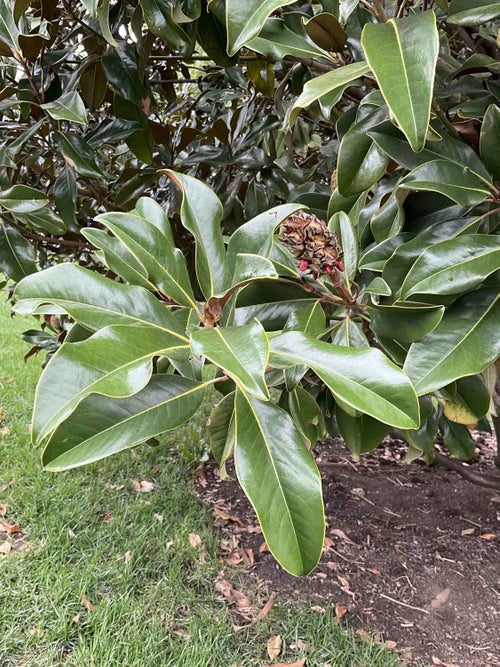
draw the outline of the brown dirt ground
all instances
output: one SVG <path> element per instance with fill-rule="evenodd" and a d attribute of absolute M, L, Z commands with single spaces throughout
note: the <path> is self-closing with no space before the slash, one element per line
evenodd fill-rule
<path fill-rule="evenodd" d="M 383 640 L 396 643 L 406 665 L 439 665 L 463 667 L 500 667 L 500 494 L 476 486 L 442 467 L 428 467 L 420 462 L 403 463 L 405 447 L 399 440 L 389 439 L 378 449 L 356 462 L 339 440 L 329 440 L 314 449 L 321 466 L 327 522 L 327 538 L 322 559 L 316 571 L 307 578 L 295 578 L 283 571 L 265 548 L 252 508 L 236 483 L 234 473 L 229 468 L 230 478 L 221 483 L 216 465 L 209 463 L 198 475 L 198 491 L 201 498 L 212 506 L 221 532 L 221 558 L 230 566 L 241 585 L 256 583 L 268 593 L 275 592 L 282 604 L 291 604 L 298 599 L 305 600 L 318 611 L 332 605 L 343 618 L 360 633 L 379 633 Z M 477 450 L 475 470 L 492 470 L 493 437 L 479 432 L 476 436 Z"/>

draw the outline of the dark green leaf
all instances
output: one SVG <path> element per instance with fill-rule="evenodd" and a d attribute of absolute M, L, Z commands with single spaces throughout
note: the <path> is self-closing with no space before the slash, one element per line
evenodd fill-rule
<path fill-rule="evenodd" d="M 450 5 L 447 22 L 467 26 L 472 26 L 481 25 L 486 22 L 494 19 L 500 16 L 500 3 L 493 0 L 453 0 Z"/>
<path fill-rule="evenodd" d="M 87 116 L 85 106 L 80 96 L 74 91 L 70 91 L 65 93 L 52 102 L 41 105 L 42 108 L 46 110 L 49 115 L 56 120 L 66 120 L 83 125 L 87 125 Z"/>
<path fill-rule="evenodd" d="M 122 97 L 138 104 L 146 95 L 146 90 L 143 81 L 139 75 L 136 52 L 134 45 L 121 41 L 117 48 L 110 47 L 102 58 L 102 64 L 107 79 L 113 87 Z"/>
<path fill-rule="evenodd" d="M 500 355 L 500 339 L 496 330 L 500 315 L 500 305 L 497 291 L 481 290 L 470 293 L 461 298 L 450 307 L 437 327 L 429 334 L 422 339 L 412 344 L 409 350 L 404 369 L 412 380 L 419 396 L 448 385 L 459 377 L 480 373 Z"/>
<path fill-rule="evenodd" d="M 442 416 L 439 420 L 439 428 L 441 432 L 445 446 L 454 456 L 462 460 L 467 461 L 473 457 L 475 452 L 475 443 L 468 429 L 465 425 L 452 422 Z"/>
<path fill-rule="evenodd" d="M 0 193 L 0 206 L 13 213 L 19 214 L 28 213 L 40 210 L 48 204 L 49 200 L 43 192 L 27 186 L 21 185 L 15 185 Z"/>
<path fill-rule="evenodd" d="M 296 576 L 305 575 L 312 571 L 320 558 L 323 546 L 325 526 L 320 477 L 314 461 L 291 418 L 285 411 L 269 402 L 265 403 L 245 395 L 238 391 L 235 404 L 236 443 L 235 452 L 235 461 L 238 480 L 255 509 L 268 547 L 281 565 L 288 571 Z"/>
<path fill-rule="evenodd" d="M 17 282 L 26 276 L 37 271 L 37 267 L 35 261 L 35 253 L 32 245 L 15 229 L 0 222 L 0 270 L 10 279 Z"/>
<path fill-rule="evenodd" d="M 200 407 L 206 385 L 179 376 L 169 375 L 155 375 L 142 391 L 128 398 L 113 398 L 97 395 L 92 395 L 83 400 L 73 414 L 54 431 L 43 452 L 42 461 L 46 470 L 61 471 L 90 463 L 139 444 L 164 432 L 175 428 L 191 417 Z"/>
<path fill-rule="evenodd" d="M 65 133 L 59 133 L 57 135 L 62 154 L 67 163 L 77 171 L 82 176 L 91 178 L 102 179 L 104 174 L 99 168 L 96 162 L 96 157 L 94 152 L 87 142 L 79 136 L 75 134 Z"/>
<path fill-rule="evenodd" d="M 373 418 L 368 415 L 359 413 L 353 416 L 337 405 L 335 413 L 338 427 L 346 445 L 353 455 L 358 457 L 363 453 L 369 452 L 380 444 L 385 437 L 390 432 L 390 427 Z"/>
<path fill-rule="evenodd" d="M 480 152 L 483 162 L 488 168 L 495 180 L 500 180 L 500 110 L 499 106 L 492 104 L 488 108 L 484 117 L 480 137 Z M 499 12 L 500 10 L 500 2 L 499 4 Z"/>

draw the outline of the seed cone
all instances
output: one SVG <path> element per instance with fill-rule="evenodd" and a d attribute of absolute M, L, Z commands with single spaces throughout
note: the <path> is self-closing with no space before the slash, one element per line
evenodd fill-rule
<path fill-rule="evenodd" d="M 313 273 L 318 274 L 326 272 L 330 273 L 334 267 L 344 270 L 340 261 L 343 255 L 336 233 L 329 230 L 326 224 L 316 216 L 300 210 L 287 218 L 280 225 L 280 239 L 283 245 L 287 247 L 298 261 L 300 270 L 311 269 Z"/>

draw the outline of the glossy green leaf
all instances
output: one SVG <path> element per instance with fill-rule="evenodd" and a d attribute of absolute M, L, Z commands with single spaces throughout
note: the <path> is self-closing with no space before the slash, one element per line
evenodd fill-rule
<path fill-rule="evenodd" d="M 102 223 L 114 234 L 145 269 L 149 282 L 166 296 L 181 305 L 195 308 L 196 304 L 189 277 L 185 259 L 180 250 L 174 247 L 170 224 L 162 208 L 152 200 L 148 198 L 141 198 L 133 210 L 125 213 L 118 212 L 102 214 L 96 217 L 97 221 Z M 154 224 L 154 216 L 160 219 L 160 226 Z"/>
<path fill-rule="evenodd" d="M 391 19 L 386 23 L 368 24 L 364 27 L 361 40 L 367 61 L 376 78 L 383 96 L 396 122 L 407 138 L 413 150 L 418 152 L 424 148 L 430 117 L 435 71 L 439 47 L 439 36 L 434 12 L 427 11 L 398 19 Z"/>
<path fill-rule="evenodd" d="M 301 109 L 306 108 L 325 95 L 332 95 L 332 98 L 329 97 L 329 103 L 332 107 L 339 101 L 346 87 L 353 84 L 358 78 L 368 73 L 371 69 L 366 62 L 362 61 L 356 63 L 352 63 L 323 74 L 307 82 L 304 86 L 303 91 L 290 108 L 287 118 L 288 124 L 293 124 Z"/>
<path fill-rule="evenodd" d="M 452 0 L 449 9 L 447 20 L 450 23 L 467 26 L 472 26 L 481 25 L 486 22 L 494 19 L 500 16 L 500 3 L 493 0 Z"/>
<path fill-rule="evenodd" d="M 140 0 L 140 4 L 143 10 L 145 22 L 152 33 L 164 41 L 172 48 L 176 48 L 181 49 L 189 45 L 190 41 L 188 36 L 175 19 L 173 15 L 175 5 L 169 0 Z"/>
<path fill-rule="evenodd" d="M 153 357 L 177 354 L 180 350 L 189 351 L 189 343 L 181 341 L 176 333 L 172 334 L 154 327 L 117 325 L 105 327 L 83 342 L 64 343 L 45 368 L 37 387 L 32 425 L 32 438 L 37 445 L 44 439 L 65 419 L 71 414 L 80 402 L 90 394 L 95 393 L 115 398 L 122 398 L 133 395 L 145 387 L 151 378 Z"/>
<path fill-rule="evenodd" d="M 329 54 L 321 49 L 308 37 L 303 28 L 293 30 L 288 27 L 284 21 L 278 18 L 269 18 L 266 22 L 258 37 L 251 40 L 247 45 L 248 48 L 261 54 L 272 62 L 279 62 L 287 55 L 293 56 L 299 58 L 330 58 Z"/>
<path fill-rule="evenodd" d="M 409 350 L 404 369 L 413 382 L 418 394 L 423 395 L 447 385 L 461 377 L 480 373 L 500 355 L 500 339 L 496 330 L 500 316 L 500 306 L 498 294 L 492 290 L 479 290 L 466 295 L 458 300 L 448 309 L 440 323 L 433 331 L 422 339 L 412 344 Z"/>
<path fill-rule="evenodd" d="M 103 56 L 101 61 L 107 79 L 120 96 L 135 103 L 139 104 L 146 95 L 146 89 L 139 73 L 137 62 L 137 57 L 134 45 L 121 41 L 116 48 L 109 47 L 108 51 Z"/>
<path fill-rule="evenodd" d="M 335 345 L 350 347 L 369 347 L 369 343 L 364 332 L 361 324 L 350 317 L 346 316 L 337 324 L 332 329 L 331 342 Z"/>
<path fill-rule="evenodd" d="M 438 243 L 424 250 L 410 270 L 401 288 L 402 299 L 406 300 L 410 295 L 419 294 L 459 294 L 473 289 L 492 273 L 498 270 L 500 266 L 500 238 L 492 235 L 480 234 L 473 235 L 463 235 L 451 240 Z"/>
<path fill-rule="evenodd" d="M 117 399 L 98 395 L 92 395 L 83 400 L 71 416 L 54 431 L 43 452 L 42 461 L 46 469 L 52 471 L 60 471 L 91 463 L 146 441 L 178 426 L 191 417 L 201 405 L 206 385 L 183 377 L 171 375 L 155 375 L 144 389 L 130 397 Z"/>
<path fill-rule="evenodd" d="M 480 151 L 481 157 L 484 163 L 488 168 L 495 180 L 500 180 L 500 107 L 492 103 L 488 108 L 483 120 L 480 137 Z"/>
<path fill-rule="evenodd" d="M 280 225 L 282 221 L 302 207 L 297 204 L 285 204 L 273 208 L 255 217 L 239 227 L 231 236 L 229 240 L 227 252 L 227 259 L 229 270 L 233 273 L 237 255 L 241 253 L 259 255 L 268 258 L 270 257 L 274 242 L 273 234 L 276 228 Z"/>
<path fill-rule="evenodd" d="M 27 277 L 17 286 L 15 294 L 17 301 L 14 307 L 15 311 L 23 314 L 58 313 L 65 312 L 84 326 L 93 331 L 109 325 L 125 324 L 140 325 L 150 325 L 169 332 L 175 332 L 182 343 L 187 341 L 183 331 L 172 314 L 157 298 L 141 287 L 124 285 L 104 277 L 94 272 L 72 264 L 60 264 Z"/>
<path fill-rule="evenodd" d="M 14 20 L 13 13 L 13 5 L 12 0 L 3 0 L 0 4 L 0 41 L 7 45 L 11 49 L 12 53 L 19 53 L 20 48 L 19 45 L 19 37 L 20 33 Z"/>
<path fill-rule="evenodd" d="M 435 160 L 417 167 L 403 178 L 399 183 L 399 187 L 412 190 L 419 190 L 439 192 L 463 207 L 468 207 L 480 204 L 490 195 L 488 184 L 467 167 L 443 160 Z"/>
<path fill-rule="evenodd" d="M 75 223 L 77 190 L 75 174 L 72 168 L 66 164 L 59 172 L 54 182 L 52 190 L 52 195 L 54 199 L 55 207 L 67 226 Z"/>
<path fill-rule="evenodd" d="M 395 127 L 390 122 L 380 124 L 368 133 L 373 138 L 376 144 L 396 162 L 407 169 L 411 170 L 430 161 L 445 159 L 456 164 L 461 167 L 465 165 L 473 172 L 487 181 L 492 181 L 488 171 L 475 151 L 466 143 L 447 134 L 443 134 L 440 140 L 427 141 L 423 150 L 417 153 L 412 150 L 404 135 Z"/>
<path fill-rule="evenodd" d="M 412 235 L 406 231 L 402 233 L 391 237 L 382 242 L 373 244 L 366 249 L 359 262 L 359 268 L 374 271 L 382 271 L 387 261 L 400 246 L 411 239 Z"/>
<path fill-rule="evenodd" d="M 451 453 L 456 457 L 462 460 L 467 461 L 473 457 L 475 452 L 475 443 L 471 435 L 469 430 L 465 425 L 452 422 L 442 416 L 439 420 L 439 428 L 441 432 L 444 444 Z"/>
<path fill-rule="evenodd" d="M 429 462 L 433 460 L 434 446 L 438 431 L 438 427 L 440 412 L 435 404 L 436 400 L 428 396 L 423 396 L 419 399 L 421 414 L 421 423 L 419 429 L 405 430 L 402 431 L 404 437 L 413 449 L 417 450 L 416 456 L 410 456 L 410 458 L 417 458 L 423 454 L 425 458 L 430 460 Z"/>
<path fill-rule="evenodd" d="M 338 229 L 340 244 L 344 253 L 342 260 L 344 268 L 345 275 L 348 281 L 353 281 L 357 272 L 359 260 L 359 243 L 356 230 L 348 215 L 345 212 L 341 211 L 335 215 L 336 220 L 334 224 L 335 227 L 338 220 Z M 332 222 L 330 220 L 329 227 Z"/>
<path fill-rule="evenodd" d="M 23 185 L 15 185 L 0 192 L 0 206 L 13 213 L 30 213 L 41 209 L 48 204 L 49 200 L 45 193 L 30 187 Z"/>
<path fill-rule="evenodd" d="M 371 303 L 368 307 L 371 319 L 371 327 L 376 334 L 384 338 L 392 338 L 403 343 L 410 343 L 422 338 L 436 328 L 444 314 L 444 306 L 413 303 L 398 303 L 391 305 Z"/>
<path fill-rule="evenodd" d="M 102 102 L 105 96 L 108 83 L 104 71 L 102 64 L 100 60 L 95 60 L 88 65 L 81 74 L 79 82 L 82 96 L 86 104 L 90 111 L 94 111 Z"/>
<path fill-rule="evenodd" d="M 46 232 L 55 235 L 62 235 L 67 231 L 67 227 L 61 217 L 55 212 L 47 208 L 46 208 L 31 213 L 19 214 L 16 217 L 21 220 L 28 226 L 36 230 Z"/>
<path fill-rule="evenodd" d="M 66 120 L 78 124 L 87 125 L 87 116 L 85 106 L 83 101 L 77 92 L 70 91 L 63 94 L 54 101 L 41 105 L 42 108 L 46 110 L 49 115 L 56 120 Z"/>
<path fill-rule="evenodd" d="M 235 463 L 238 480 L 255 509 L 268 547 L 280 564 L 289 572 L 297 576 L 305 575 L 313 570 L 320 558 L 323 546 L 325 525 L 320 476 L 313 458 L 307 449 L 297 428 L 288 413 L 271 403 L 265 403 L 237 392 L 235 404 L 236 443 L 235 452 Z"/>
<path fill-rule="evenodd" d="M 272 262 L 268 259 L 259 255 L 243 253 L 238 253 L 236 258 L 233 275 L 231 279 L 231 286 L 236 286 L 251 281 L 262 279 L 267 279 L 278 278 L 278 275 Z"/>
<path fill-rule="evenodd" d="M 301 363 L 309 366 L 342 402 L 385 423 L 402 428 L 412 428 L 418 425 L 419 419 L 418 401 L 413 387 L 405 374 L 378 350 L 371 348 L 358 348 L 335 346 L 298 332 L 290 332 L 271 339 L 271 365 L 277 367 L 285 367 Z"/>
<path fill-rule="evenodd" d="M 227 278 L 227 271 L 226 256 L 221 227 L 222 214 L 223 210 L 219 199 L 210 188 L 200 181 L 184 174 L 168 170 L 167 174 L 175 183 L 182 193 L 181 219 L 183 226 L 194 235 L 196 243 L 196 274 L 203 293 L 207 299 L 215 295 L 223 292 Z"/>
<path fill-rule="evenodd" d="M 313 396 L 299 384 L 288 394 L 288 411 L 301 434 L 308 449 L 310 449 L 324 436 L 325 430 L 324 420 L 319 406 Z"/>
<path fill-rule="evenodd" d="M 104 230 L 93 228 L 87 228 L 82 231 L 83 236 L 89 240 L 95 247 L 100 249 L 96 254 L 102 263 L 108 267 L 116 274 L 131 284 L 141 286 L 150 291 L 156 291 L 156 287 L 149 281 L 146 269 L 128 249 L 117 238 L 110 235 Z"/>
<path fill-rule="evenodd" d="M 104 38 L 111 46 L 116 47 L 117 43 L 113 36 L 112 31 L 110 25 L 110 0 L 103 0 L 97 12 L 97 16 L 102 34 Z"/>
<path fill-rule="evenodd" d="M 76 170 L 76 172 L 85 177 L 103 179 L 103 173 L 97 165 L 95 153 L 87 142 L 81 137 L 75 134 L 58 132 L 57 135 L 60 148 L 64 158 L 68 164 Z"/>
<path fill-rule="evenodd" d="M 265 3 L 260 0 L 246 0 L 244 3 L 239 0 L 226 0 L 225 5 L 227 37 L 227 50 L 229 55 L 232 56 L 240 49 L 244 46 L 247 46 L 250 41 L 259 34 L 269 16 L 277 9 L 289 3 L 282 0 L 267 0 Z"/>
<path fill-rule="evenodd" d="M 439 395 L 443 402 L 443 411 L 444 415 L 449 421 L 467 425 L 475 425 L 481 418 L 487 414 L 490 408 L 490 394 L 480 374 L 461 378 L 439 391 Z"/>
<path fill-rule="evenodd" d="M 26 276 L 36 272 L 37 268 L 35 261 L 35 254 L 33 246 L 15 229 L 7 225 L 0 221 L 0 270 L 10 279 L 18 282 Z"/>
<path fill-rule="evenodd" d="M 375 143 L 367 133 L 369 129 L 385 119 L 386 113 L 384 109 L 374 109 L 360 120 L 352 125 L 343 137 L 340 145 L 337 164 L 337 178 L 339 193 L 344 196 L 356 195 L 370 188 L 383 174 L 389 161 L 388 157 Z"/>
<path fill-rule="evenodd" d="M 212 363 L 221 368 L 245 391 L 263 400 L 269 400 L 269 394 L 264 377 L 269 357 L 269 345 L 266 334 L 261 324 L 256 321 L 246 326 L 206 328 L 193 332 L 191 338 L 191 347 L 195 355 L 207 357 Z"/>
<path fill-rule="evenodd" d="M 219 466 L 223 465 L 234 449 L 234 435 L 231 426 L 233 420 L 235 396 L 235 391 L 223 397 L 220 402 L 215 405 L 210 415 L 207 427 L 207 432 L 211 450 Z"/>
<path fill-rule="evenodd" d="M 96 17 L 97 13 L 98 4 L 99 0 L 80 0 L 81 3 L 84 7 L 87 13 L 94 18 Z"/>
<path fill-rule="evenodd" d="M 306 333 L 315 338 L 320 336 L 324 331 L 326 327 L 326 318 L 324 310 L 319 300 L 313 302 L 306 307 L 293 311 L 288 318 L 283 331 L 298 331 Z"/>
<path fill-rule="evenodd" d="M 353 455 L 358 457 L 362 454 L 370 451 L 379 445 L 385 437 L 390 432 L 390 427 L 368 415 L 359 413 L 354 416 L 350 414 L 337 405 L 335 412 L 336 419 L 340 433 L 344 440 L 346 445 Z"/>

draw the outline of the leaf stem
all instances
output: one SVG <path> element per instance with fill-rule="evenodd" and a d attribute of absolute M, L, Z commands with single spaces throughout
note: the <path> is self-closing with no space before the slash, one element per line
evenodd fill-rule
<path fill-rule="evenodd" d="M 382 0 L 373 0 L 373 4 L 375 9 L 377 18 L 383 23 L 387 22 L 388 19 L 387 16 Z"/>
<path fill-rule="evenodd" d="M 459 135 L 457 131 L 447 116 L 443 109 L 442 110 L 437 101 L 434 98 L 432 102 L 432 107 L 435 112 L 443 124 L 454 138 L 461 140 Z"/>

